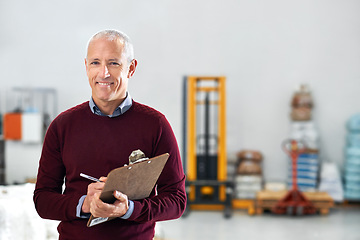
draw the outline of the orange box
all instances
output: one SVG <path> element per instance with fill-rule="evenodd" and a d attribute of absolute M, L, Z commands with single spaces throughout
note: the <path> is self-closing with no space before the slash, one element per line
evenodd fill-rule
<path fill-rule="evenodd" d="M 22 124 L 22 114 L 20 113 L 6 113 L 5 115 L 4 113 L 3 125 L 4 139 L 7 140 L 21 140 L 22 138 L 22 132 L 21 128 Z"/>

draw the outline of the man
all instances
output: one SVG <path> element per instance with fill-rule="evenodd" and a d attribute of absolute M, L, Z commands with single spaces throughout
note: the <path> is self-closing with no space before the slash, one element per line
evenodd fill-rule
<path fill-rule="evenodd" d="M 34 193 L 34 203 L 40 217 L 62 221 L 58 227 L 60 239 L 90 240 L 95 239 L 138 239 L 145 240 L 154 238 L 155 221 L 174 219 L 180 217 L 185 209 L 186 201 L 186 195 L 184 187 L 185 176 L 183 171 L 177 143 L 170 125 L 164 115 L 149 107 L 141 104 L 133 100 L 127 91 L 128 81 L 134 74 L 137 64 L 133 54 L 132 45 L 128 37 L 123 33 L 113 30 L 105 30 L 94 35 L 89 42 L 85 62 L 87 74 L 92 91 L 92 98 L 88 101 L 72 108 L 62 113 L 53 120 L 46 134 L 39 166 L 36 187 Z M 150 196 L 141 200 L 128 200 L 127 196 L 120 192 L 113 193 L 117 199 L 114 204 L 107 204 L 98 199 L 107 177 L 100 178 L 103 182 L 90 183 L 87 179 L 80 177 L 80 172 L 96 177 L 105 176 L 113 169 L 128 163 L 129 155 L 138 148 L 149 158 L 166 153 L 171 154 Z M 90 227 L 86 227 L 87 220 L 91 214 L 97 217 L 116 217 L 116 219 Z M 66 188 L 62 191 L 63 182 Z"/>

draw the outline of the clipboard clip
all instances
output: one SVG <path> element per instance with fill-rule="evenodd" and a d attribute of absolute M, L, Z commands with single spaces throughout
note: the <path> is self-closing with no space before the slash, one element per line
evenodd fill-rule
<path fill-rule="evenodd" d="M 132 152 L 129 157 L 129 165 L 130 165 L 140 162 L 148 160 L 150 158 L 147 158 L 143 152 L 139 149 L 137 150 L 132 151 Z M 126 166 L 127 166 L 127 164 L 123 165 Z"/>

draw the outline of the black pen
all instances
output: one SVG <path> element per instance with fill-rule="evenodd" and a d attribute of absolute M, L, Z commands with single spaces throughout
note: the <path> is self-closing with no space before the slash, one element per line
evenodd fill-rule
<path fill-rule="evenodd" d="M 80 176 L 88 179 L 96 182 L 102 182 L 102 181 L 94 177 L 87 175 L 83 173 L 80 173 Z"/>

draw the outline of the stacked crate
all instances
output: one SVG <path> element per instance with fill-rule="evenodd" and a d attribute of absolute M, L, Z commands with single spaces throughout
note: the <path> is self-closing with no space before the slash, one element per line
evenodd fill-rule
<path fill-rule="evenodd" d="M 300 191 L 316 191 L 318 183 L 319 168 L 319 138 L 317 129 L 313 120 L 312 112 L 313 104 L 312 96 L 308 86 L 304 85 L 301 85 L 298 90 L 294 93 L 291 104 L 292 109 L 291 110 L 290 138 L 300 142 L 306 146 L 306 151 L 298 156 L 297 163 L 297 184 Z M 292 184 L 292 162 L 289 157 L 288 164 L 288 187 L 291 188 Z"/>
<path fill-rule="evenodd" d="M 303 153 L 298 157 L 297 164 L 297 172 L 296 170 L 297 178 L 297 185 L 300 191 L 307 192 L 311 192 L 316 191 L 318 183 L 319 164 L 318 155 L 314 153 Z M 289 164 L 289 171 L 288 185 L 290 189 L 292 185 L 292 173 L 291 164 Z"/>
<path fill-rule="evenodd" d="M 355 114 L 348 120 L 347 125 L 348 135 L 347 133 L 346 155 L 346 159 L 344 168 L 345 198 L 347 200 L 356 200 L 356 201 L 360 200 L 360 114 Z"/>
<path fill-rule="evenodd" d="M 262 175 L 262 169 L 261 165 L 262 159 L 262 155 L 259 151 L 247 150 L 243 150 L 237 154 L 237 164 L 235 180 L 235 198 L 240 199 L 255 199 L 256 193 L 262 189 L 262 184 L 263 180 Z"/>

